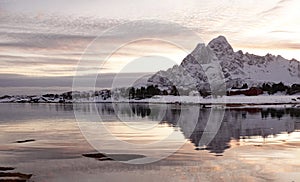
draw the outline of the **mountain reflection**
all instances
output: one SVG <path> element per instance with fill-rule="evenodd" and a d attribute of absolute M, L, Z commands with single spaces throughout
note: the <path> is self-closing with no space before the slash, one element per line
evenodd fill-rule
<path fill-rule="evenodd" d="M 194 105 L 151 104 L 136 104 L 122 103 L 115 104 L 107 103 L 97 104 L 2 104 L 0 110 L 2 124 L 6 123 L 29 122 L 36 120 L 36 122 L 47 120 L 51 121 L 60 118 L 62 122 L 66 119 L 74 120 L 74 112 L 76 112 L 75 117 L 79 116 L 92 121 L 99 122 L 99 117 L 104 122 L 114 122 L 114 124 L 120 120 L 124 122 L 132 122 L 141 125 L 145 122 L 146 124 L 153 121 L 162 124 L 159 126 L 174 128 L 174 131 L 182 133 L 183 136 L 193 144 L 196 150 L 207 150 L 212 153 L 221 154 L 230 147 L 231 140 L 253 139 L 258 138 L 276 137 L 276 135 L 284 133 L 290 133 L 300 130 L 300 108 L 229 108 L 225 110 L 224 117 L 219 128 L 211 128 L 211 130 L 205 130 L 210 117 L 218 114 L 218 109 L 213 114 L 210 108 L 204 108 Z M 202 140 L 209 131 L 214 134 L 206 144 Z M 213 133 L 213 129 L 218 132 Z M 153 141 L 153 138 L 148 139 Z"/>
<path fill-rule="evenodd" d="M 212 110 L 208 108 L 204 109 L 196 106 L 182 106 L 170 105 L 166 106 L 163 117 L 162 117 L 157 113 L 161 108 L 155 105 L 139 104 L 129 104 L 129 108 L 118 104 L 117 108 L 107 104 L 105 105 L 97 106 L 100 115 L 115 114 L 119 114 L 134 117 L 140 117 L 141 120 L 146 119 L 160 121 L 160 124 L 168 124 L 170 127 L 179 128 L 182 133 L 185 137 L 187 139 L 194 144 L 196 150 L 207 150 L 212 153 L 219 154 L 223 153 L 226 149 L 230 148 L 230 141 L 258 137 L 266 138 L 270 136 L 275 136 L 282 133 L 289 133 L 300 129 L 300 108 L 286 108 L 282 109 L 274 108 L 244 108 L 226 109 L 224 117 L 220 127 L 213 139 L 207 145 L 200 144 L 206 126 Z M 198 120 L 196 121 L 191 118 L 192 113 L 196 113 L 199 112 Z"/>
<path fill-rule="evenodd" d="M 290 133 L 296 130 L 300 130 L 300 124 L 299 120 L 300 116 L 300 109 L 295 108 L 283 109 L 261 109 L 257 108 L 255 109 L 246 108 L 242 109 L 227 109 L 222 123 L 217 133 L 210 143 L 205 146 L 198 145 L 202 136 L 210 114 L 209 109 L 200 109 L 198 122 L 194 130 L 190 131 L 188 116 L 185 117 L 187 118 L 186 122 L 182 122 L 175 124 L 173 120 L 168 120 L 168 117 L 166 117 L 166 122 L 170 123 L 174 126 L 179 126 L 184 136 L 188 139 L 195 145 L 195 149 L 201 149 L 208 150 L 213 153 L 219 154 L 223 152 L 230 147 L 229 145 L 230 141 L 234 139 L 237 140 L 241 139 L 257 137 L 261 137 L 265 138 L 269 136 L 275 136 L 281 133 Z"/>

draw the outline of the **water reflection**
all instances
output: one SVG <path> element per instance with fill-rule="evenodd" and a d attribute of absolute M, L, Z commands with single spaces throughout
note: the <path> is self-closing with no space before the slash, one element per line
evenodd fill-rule
<path fill-rule="evenodd" d="M 236 140 L 248 138 L 252 138 L 259 137 L 266 138 L 270 136 L 275 136 L 282 133 L 290 133 L 296 130 L 300 130 L 300 109 L 293 108 L 283 109 L 262 109 L 258 108 L 254 109 L 227 109 L 222 123 L 220 128 L 213 140 L 206 146 L 199 145 L 199 142 L 203 134 L 204 128 L 208 120 L 209 114 L 208 110 L 200 109 L 200 116 L 198 122 L 194 131 L 189 131 L 189 123 L 188 118 L 185 123 L 178 123 L 177 126 L 179 126 L 184 135 L 194 144 L 196 149 L 200 149 L 209 150 L 210 152 L 218 154 L 223 152 L 230 147 L 229 144 L 231 140 Z M 166 119 L 167 122 L 173 125 L 173 121 Z"/>
<path fill-rule="evenodd" d="M 0 113 L 2 117 L 0 123 L 15 122 L 24 122 L 31 121 L 35 119 L 41 120 L 45 119 L 49 120 L 54 119 L 70 119 L 74 120 L 74 110 L 87 114 L 96 113 L 100 115 L 104 122 L 115 121 L 122 117 L 127 121 L 144 122 L 154 121 L 180 132 L 183 136 L 193 144 L 196 150 L 207 150 L 212 153 L 219 154 L 223 153 L 226 149 L 230 148 L 230 142 L 233 140 L 241 140 L 262 137 L 260 138 L 275 137 L 279 134 L 286 133 L 291 133 L 300 129 L 300 108 L 246 108 L 226 109 L 224 118 L 219 130 L 211 142 L 205 145 L 199 143 L 203 135 L 209 119 L 211 111 L 209 108 L 204 109 L 197 106 L 182 106 L 174 105 L 144 104 L 79 104 L 75 105 L 69 104 L 0 104 Z M 198 121 L 193 120 L 192 113 L 199 113 Z"/>
<path fill-rule="evenodd" d="M 212 153 L 219 154 L 223 153 L 226 149 L 230 148 L 230 141 L 235 140 L 257 138 L 257 137 L 266 138 L 271 136 L 275 138 L 278 134 L 285 133 L 290 133 L 300 129 L 300 108 L 244 108 L 226 109 L 224 118 L 220 128 L 211 142 L 205 145 L 200 144 L 201 137 L 203 136 L 210 114 L 211 110 L 193 106 L 185 106 L 179 107 L 175 105 L 168 105 L 162 118 L 155 114 L 157 109 L 155 105 L 137 104 L 130 104 L 131 110 L 127 107 L 123 107 L 127 109 L 122 110 L 122 106 L 118 105 L 118 113 L 124 115 L 133 117 L 132 113 L 139 117 L 141 120 L 145 118 L 153 120 L 159 120 L 161 124 L 167 124 L 172 127 L 181 131 L 185 138 L 194 144 L 196 150 L 207 150 Z M 105 105 L 105 108 L 101 105 L 100 115 L 116 115 L 116 109 L 111 105 Z M 197 123 L 190 119 L 193 108 L 199 110 L 199 117 Z M 179 120 L 180 116 L 184 118 L 184 120 Z"/>

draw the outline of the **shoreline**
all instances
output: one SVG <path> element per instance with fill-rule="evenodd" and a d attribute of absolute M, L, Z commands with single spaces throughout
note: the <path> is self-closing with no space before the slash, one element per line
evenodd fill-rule
<path fill-rule="evenodd" d="M 155 96 L 151 98 L 143 99 L 139 100 L 127 99 L 121 98 L 123 99 L 114 100 L 110 99 L 104 100 L 98 98 L 88 99 L 72 100 L 68 100 L 64 102 L 59 102 L 48 100 L 50 101 L 36 102 L 28 102 L 30 101 L 19 102 L 15 100 L 11 101 L 6 101 L 0 100 L 0 104 L 9 103 L 21 103 L 40 104 L 44 103 L 45 104 L 76 104 L 109 103 L 122 104 L 126 103 L 137 104 L 164 104 L 187 105 L 199 105 L 205 107 L 210 107 L 216 105 L 216 106 L 233 107 L 244 107 L 267 106 L 276 106 L 287 105 L 291 107 L 300 107 L 300 95 L 270 95 L 248 96 L 243 96 L 240 95 L 236 96 L 226 96 L 214 98 L 204 98 L 200 96 Z"/>

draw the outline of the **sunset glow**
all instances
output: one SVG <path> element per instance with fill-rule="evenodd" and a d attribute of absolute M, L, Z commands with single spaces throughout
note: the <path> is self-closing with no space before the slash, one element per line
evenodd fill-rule
<path fill-rule="evenodd" d="M 195 0 L 187 2 L 180 0 L 152 3 L 145 1 L 130 1 L 131 7 L 125 1 L 121 3 L 116 1 L 107 2 L 105 7 L 101 6 L 102 1 L 93 1 L 88 4 L 78 1 L 42 1 L 31 0 L 27 1 L 1 1 L 0 6 L 1 10 L 0 41 L 1 58 L 0 74 L 18 74 L 30 76 L 74 76 L 77 64 L 88 45 L 104 31 L 117 25 L 134 20 L 145 19 L 159 19 L 178 23 L 198 33 L 205 43 L 219 35 L 225 35 L 236 51 L 240 49 L 263 56 L 268 53 L 279 54 L 289 59 L 295 58 L 300 60 L 299 50 L 300 46 L 300 40 L 298 36 L 300 28 L 300 14 L 298 10 L 300 6 L 300 2 L 295 0 L 259 1 L 255 0 L 247 1 L 228 0 L 218 1 Z M 131 49 L 130 54 L 123 55 L 113 56 L 113 60 L 104 72 L 117 72 L 131 59 L 138 57 L 143 43 L 136 43 Z M 155 42 L 155 47 L 159 50 L 166 50 L 167 57 L 171 57 L 177 64 L 181 62 L 184 55 L 160 42 Z M 107 42 L 101 42 L 106 45 L 111 41 L 119 42 L 120 37 L 112 35 Z M 93 72 L 97 69 L 93 63 L 86 68 L 86 73 Z M 91 62 L 100 62 L 98 53 L 90 56 Z M 122 11 L 115 11 L 116 6 L 121 7 Z M 140 11 L 147 6 L 148 11 Z M 68 6 L 72 2 L 72 9 Z"/>

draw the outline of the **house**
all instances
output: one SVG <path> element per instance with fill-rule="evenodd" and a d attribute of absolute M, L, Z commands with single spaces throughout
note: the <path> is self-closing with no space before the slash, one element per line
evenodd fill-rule
<path fill-rule="evenodd" d="M 259 88 L 255 87 L 251 87 L 250 89 L 243 89 L 239 90 L 229 91 L 227 93 L 228 96 L 237 95 L 255 96 L 263 94 L 263 90 Z"/>

